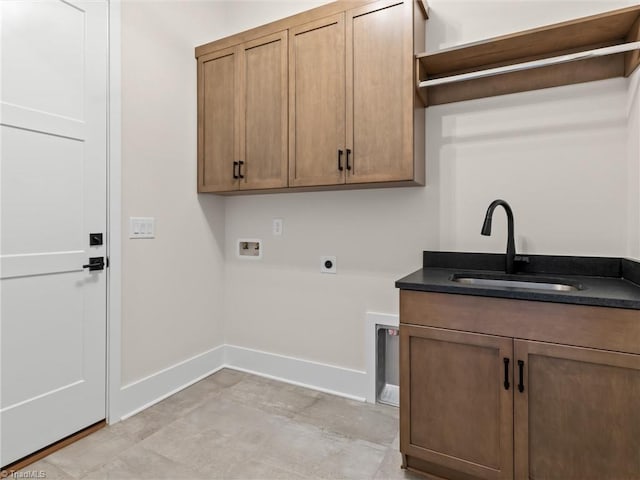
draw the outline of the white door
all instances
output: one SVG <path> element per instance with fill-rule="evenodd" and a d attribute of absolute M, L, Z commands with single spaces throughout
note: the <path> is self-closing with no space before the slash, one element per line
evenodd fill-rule
<path fill-rule="evenodd" d="M 0 431 L 0 465 L 5 465 L 105 418 L 106 271 L 82 269 L 91 257 L 105 257 L 106 246 L 90 246 L 89 233 L 106 233 L 106 128 L 108 19 L 106 0 L 75 1 L 45 0 L 0 0 L 0 279 Z"/>

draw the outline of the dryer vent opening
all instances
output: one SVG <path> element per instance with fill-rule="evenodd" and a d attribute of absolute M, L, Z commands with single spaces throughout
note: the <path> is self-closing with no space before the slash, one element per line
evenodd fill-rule
<path fill-rule="evenodd" d="M 393 327 L 380 325 L 376 325 L 376 402 L 394 406 L 399 406 L 399 331 L 397 327 Z"/>

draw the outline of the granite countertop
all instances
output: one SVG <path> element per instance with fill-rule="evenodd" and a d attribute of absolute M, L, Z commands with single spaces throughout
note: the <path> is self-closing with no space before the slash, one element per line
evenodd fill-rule
<path fill-rule="evenodd" d="M 458 283 L 451 280 L 453 274 L 504 274 L 504 254 L 465 253 L 449 252 L 434 252 L 424 251 L 423 256 L 423 268 L 397 281 L 395 287 L 405 290 L 446 293 L 549 302 L 633 309 L 640 310 L 640 263 L 626 259 L 606 257 L 584 257 L 529 255 L 529 263 L 521 266 L 518 273 L 512 277 L 537 275 L 573 284 L 580 284 L 581 289 L 573 291 L 556 291 L 534 290 L 528 288 L 483 286 Z"/>

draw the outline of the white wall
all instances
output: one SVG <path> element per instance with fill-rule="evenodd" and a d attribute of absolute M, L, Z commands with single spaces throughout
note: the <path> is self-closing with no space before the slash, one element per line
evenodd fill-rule
<path fill-rule="evenodd" d="M 530 253 L 639 256 L 638 223 L 640 218 L 638 100 L 631 101 L 627 80 L 619 79 L 435 107 L 427 109 L 427 188 L 261 195 L 229 198 L 196 194 L 196 68 L 192 47 L 322 4 L 326 1 L 263 1 L 125 1 L 122 10 L 123 173 L 123 384 L 130 383 L 224 343 L 360 370 L 364 369 L 364 324 L 366 311 L 397 313 L 396 279 L 420 267 L 422 249 L 503 252 L 505 243 L 504 220 L 498 211 L 492 238 L 480 237 L 479 231 L 486 206 L 495 198 L 505 197 L 515 209 L 518 250 Z M 431 0 L 432 16 L 428 24 L 427 44 L 430 50 L 628 5 L 636 0 L 534 2 L 513 0 L 495 2 Z M 157 218 L 156 240 L 128 240 L 126 218 L 149 215 Z M 264 259 L 257 263 L 235 258 L 235 239 L 254 236 L 264 240 Z M 338 275 L 319 274 L 319 255 L 337 255 Z M 271 237 L 271 219 L 284 218 L 284 236 Z"/>
<path fill-rule="evenodd" d="M 628 97 L 627 107 L 628 111 L 628 148 L 627 152 L 628 156 L 628 217 L 627 254 L 629 258 L 640 260 L 640 68 L 635 71 L 629 80 Z"/>
<path fill-rule="evenodd" d="M 215 196 L 197 196 L 196 191 L 196 69 L 193 46 L 207 42 L 224 21 L 221 5 L 215 2 L 149 2 L 129 1 L 122 4 L 122 94 L 123 240 L 122 381 L 125 385 L 224 343 L 222 314 L 223 286 L 224 200 Z M 156 220 L 156 240 L 129 240 L 127 220 L 129 216 L 154 216 Z"/>
<path fill-rule="evenodd" d="M 491 200 L 502 197 L 510 202 L 515 212 L 518 250 L 528 253 L 587 255 L 625 255 L 627 250 L 627 83 L 623 78 L 605 81 L 427 108 L 427 187 L 383 190 L 279 194 L 228 198 L 226 203 L 225 308 L 226 342 L 231 344 L 360 370 L 364 369 L 364 317 L 366 311 L 397 312 L 399 295 L 393 284 L 396 279 L 420 267 L 423 249 L 504 252 L 506 240 L 503 216 L 497 212 L 493 237 L 483 238 L 479 233 L 485 210 Z M 466 2 L 431 0 L 432 16 L 428 24 L 428 45 L 434 49 L 607 10 L 634 3 L 625 1 L 579 2 Z M 242 1 L 224 6 L 228 9 L 226 34 L 262 23 Z M 264 259 L 258 263 L 235 258 L 235 240 L 246 236 L 264 239 Z M 319 255 L 337 255 L 338 275 L 319 274 Z M 284 218 L 284 236 L 272 237 L 270 231 L 272 218 Z M 292 13 L 288 5 L 271 3 L 271 18 Z"/>

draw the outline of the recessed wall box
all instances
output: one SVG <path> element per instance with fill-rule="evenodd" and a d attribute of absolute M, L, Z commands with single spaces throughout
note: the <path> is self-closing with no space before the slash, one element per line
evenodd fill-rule
<path fill-rule="evenodd" d="M 244 259 L 252 259 L 257 260 L 262 258 L 263 249 L 262 246 L 262 241 L 259 239 L 237 239 L 237 257 Z"/>

